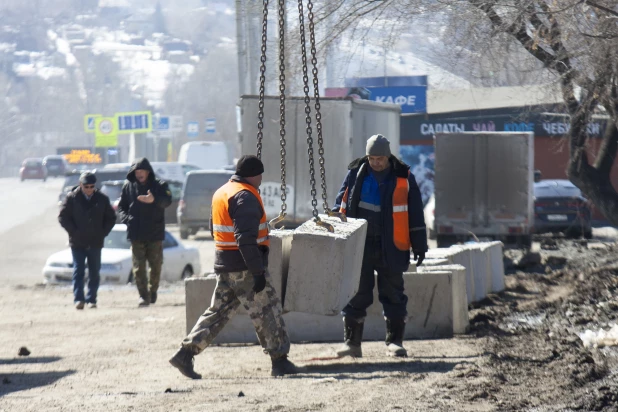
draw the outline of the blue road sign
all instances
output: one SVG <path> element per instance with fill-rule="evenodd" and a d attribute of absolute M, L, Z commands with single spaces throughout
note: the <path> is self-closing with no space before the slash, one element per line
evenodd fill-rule
<path fill-rule="evenodd" d="M 200 132 L 199 127 L 199 123 L 197 122 L 188 122 L 187 125 L 187 137 L 192 138 L 198 137 Z"/>
<path fill-rule="evenodd" d="M 211 134 L 216 133 L 216 119 L 214 118 L 207 118 L 205 122 L 206 126 L 205 129 L 206 133 L 207 133 Z"/>
<path fill-rule="evenodd" d="M 119 113 L 115 114 L 118 125 L 118 133 L 122 134 L 131 133 L 146 133 L 152 131 L 152 116 L 150 111 L 145 111 L 141 112 L 135 112 Z"/>
<path fill-rule="evenodd" d="M 167 116 L 160 116 L 157 121 L 155 117 L 155 123 L 153 129 L 157 131 L 168 131 L 170 128 L 170 118 Z"/>

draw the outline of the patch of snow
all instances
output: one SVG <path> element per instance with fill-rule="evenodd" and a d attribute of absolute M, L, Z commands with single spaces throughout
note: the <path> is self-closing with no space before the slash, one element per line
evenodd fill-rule
<path fill-rule="evenodd" d="M 591 347 L 595 348 L 599 347 L 610 346 L 614 346 L 618 345 L 618 325 L 613 324 L 608 331 L 601 329 L 597 331 L 586 330 L 584 333 L 579 335 L 580 338 L 583 342 L 584 347 L 588 348 Z"/>

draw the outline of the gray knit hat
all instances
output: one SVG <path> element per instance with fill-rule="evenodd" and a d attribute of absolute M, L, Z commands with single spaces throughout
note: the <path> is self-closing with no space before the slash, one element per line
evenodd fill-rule
<path fill-rule="evenodd" d="M 390 145 L 390 141 L 380 134 L 376 134 L 371 137 L 367 140 L 366 151 L 366 155 L 371 156 L 382 156 L 391 157 Z"/>

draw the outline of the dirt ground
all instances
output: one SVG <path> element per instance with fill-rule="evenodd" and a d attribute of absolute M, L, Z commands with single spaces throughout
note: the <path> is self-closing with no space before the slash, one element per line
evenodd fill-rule
<path fill-rule="evenodd" d="M 13 285 L 0 288 L 0 411 L 418 411 L 558 411 L 562 410 L 618 411 L 618 351 L 615 347 L 586 349 L 577 335 L 587 329 L 606 328 L 617 319 L 618 246 L 612 243 L 541 239 L 541 250 L 522 259 L 522 251 L 506 251 L 507 291 L 490 297 L 470 308 L 471 333 L 446 340 L 405 341 L 410 357 L 404 360 L 385 357 L 383 342 L 364 342 L 362 360 L 332 360 L 338 342 L 323 344 L 293 344 L 290 357 L 301 369 L 300 375 L 271 379 L 269 358 L 256 346 L 212 346 L 196 358 L 196 370 L 205 376 L 196 382 L 185 378 L 167 363 L 184 334 L 184 290 L 182 284 L 163 285 L 157 305 L 138 310 L 134 287 L 101 287 L 98 309 L 74 310 L 70 288 Z M 18 349 L 24 345 L 32 354 L 18 357 Z"/>

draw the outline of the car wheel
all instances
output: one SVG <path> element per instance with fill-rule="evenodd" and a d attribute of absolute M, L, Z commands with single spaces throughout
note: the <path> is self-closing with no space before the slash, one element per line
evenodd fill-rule
<path fill-rule="evenodd" d="M 193 270 L 191 266 L 190 265 L 186 265 L 181 274 L 181 280 L 193 276 Z"/>
<path fill-rule="evenodd" d="M 19 179 L 22 181 L 20 182 L 24 182 L 24 178 Z"/>
<path fill-rule="evenodd" d="M 180 231 L 180 238 L 184 240 L 188 239 L 189 233 L 188 229 L 181 228 Z"/>

